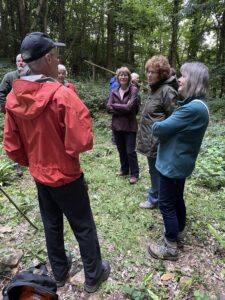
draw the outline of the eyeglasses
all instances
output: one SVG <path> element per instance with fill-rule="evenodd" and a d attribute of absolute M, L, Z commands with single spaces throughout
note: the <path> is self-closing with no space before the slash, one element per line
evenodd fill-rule
<path fill-rule="evenodd" d="M 159 72 L 158 71 L 148 70 L 145 72 L 148 74 L 158 74 Z"/>
<path fill-rule="evenodd" d="M 126 74 L 119 74 L 118 77 L 130 77 Z"/>

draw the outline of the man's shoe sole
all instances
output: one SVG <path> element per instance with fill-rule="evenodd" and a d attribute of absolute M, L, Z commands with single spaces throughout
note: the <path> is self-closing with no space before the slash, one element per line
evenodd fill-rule
<path fill-rule="evenodd" d="M 92 286 L 88 285 L 85 284 L 84 286 L 84 290 L 88 293 L 93 293 L 97 291 L 101 284 L 103 282 L 107 280 L 109 276 L 111 268 L 110 269 L 110 265 L 108 261 L 103 261 L 102 263 L 104 267 L 104 270 L 99 280 L 96 284 Z"/>

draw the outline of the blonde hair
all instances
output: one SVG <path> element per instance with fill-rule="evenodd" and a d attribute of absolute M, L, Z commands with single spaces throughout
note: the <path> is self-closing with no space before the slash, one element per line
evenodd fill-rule
<path fill-rule="evenodd" d="M 120 74 L 124 74 L 124 72 L 127 76 L 128 74 L 129 82 L 131 81 L 131 74 L 130 70 L 126 67 L 122 67 L 118 69 L 117 70 L 116 74 L 117 78 L 118 78 Z"/>
<path fill-rule="evenodd" d="M 159 76 L 160 80 L 164 80 L 168 78 L 170 74 L 171 68 L 168 60 L 165 56 L 161 55 L 155 55 L 146 62 L 145 66 L 146 74 L 149 68 L 150 67 L 159 74 Z"/>

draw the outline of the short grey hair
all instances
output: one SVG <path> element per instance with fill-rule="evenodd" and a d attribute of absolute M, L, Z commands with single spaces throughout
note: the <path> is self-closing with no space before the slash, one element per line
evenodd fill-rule
<path fill-rule="evenodd" d="M 58 64 L 58 71 L 65 71 L 66 76 L 67 75 L 67 71 L 66 67 L 62 64 Z"/>
<path fill-rule="evenodd" d="M 44 57 L 42 57 L 38 59 L 28 63 L 27 64 L 33 73 L 40 74 L 42 73 L 42 58 Z"/>
<path fill-rule="evenodd" d="M 180 69 L 181 73 L 183 74 L 183 73 L 187 75 L 187 84 L 185 94 L 184 96 L 187 98 L 190 97 L 205 97 L 207 93 L 209 82 L 209 72 L 207 66 L 202 63 L 197 61 L 192 61 L 194 62 L 188 62 L 182 65 Z"/>
<path fill-rule="evenodd" d="M 22 55 L 20 54 L 19 53 L 16 57 L 16 63 L 21 57 L 22 59 Z"/>
<path fill-rule="evenodd" d="M 55 48 L 54 48 L 52 49 L 48 52 L 48 53 L 41 57 L 36 60 L 33 61 L 28 63 L 27 64 L 32 72 L 35 74 L 42 74 L 43 68 L 43 60 L 44 56 L 48 54 L 52 54 Z"/>
<path fill-rule="evenodd" d="M 140 76 L 138 76 L 140 75 L 134 72 L 132 73 L 131 74 L 131 79 L 139 79 Z"/>

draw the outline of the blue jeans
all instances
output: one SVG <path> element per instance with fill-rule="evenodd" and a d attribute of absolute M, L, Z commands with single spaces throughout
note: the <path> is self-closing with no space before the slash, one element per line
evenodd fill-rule
<path fill-rule="evenodd" d="M 148 195 L 148 200 L 150 203 L 154 203 L 158 202 L 159 183 L 159 173 L 155 167 L 156 158 L 147 157 L 148 161 L 149 168 L 149 172 L 151 183 L 151 187 L 149 188 Z"/>
<path fill-rule="evenodd" d="M 173 242 L 177 241 L 177 237 L 178 233 L 184 230 L 186 223 L 186 210 L 185 203 L 183 197 L 184 188 L 185 184 L 185 178 L 181 179 L 175 179 L 166 177 L 161 174 L 160 175 L 159 201 L 159 206 L 161 213 L 163 217 L 165 229 L 165 236 L 168 240 Z"/>
<path fill-rule="evenodd" d="M 121 167 L 121 171 L 125 174 L 130 172 L 130 175 L 138 178 L 139 176 L 139 168 L 138 163 L 137 154 L 135 150 L 136 146 L 136 132 L 115 131 L 113 131 L 114 136 L 117 147 L 119 154 Z"/>

